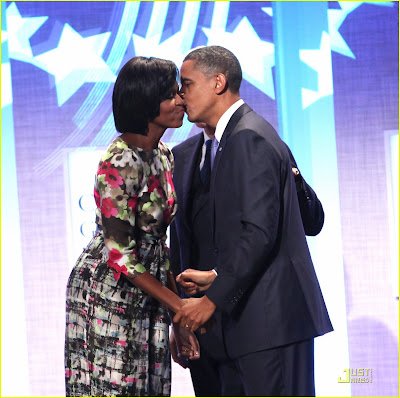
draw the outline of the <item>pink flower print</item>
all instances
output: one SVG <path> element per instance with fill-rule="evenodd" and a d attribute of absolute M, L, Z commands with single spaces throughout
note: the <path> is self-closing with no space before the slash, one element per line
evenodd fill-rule
<path fill-rule="evenodd" d="M 160 181 L 156 176 L 152 175 L 148 180 L 148 192 L 151 193 L 155 190 L 157 190 L 160 196 L 162 197 L 163 193 L 163 190 L 162 190 Z"/>
<path fill-rule="evenodd" d="M 100 195 L 97 189 L 95 187 L 94 189 L 94 194 L 95 202 L 97 207 L 100 208 Z"/>
<path fill-rule="evenodd" d="M 109 183 L 112 188 L 116 188 L 123 183 L 122 177 L 118 174 L 118 170 L 113 167 L 111 163 L 112 162 L 104 162 L 99 166 L 97 174 L 102 175 L 106 175 L 105 180 Z"/>
<path fill-rule="evenodd" d="M 122 273 L 126 275 L 128 275 L 127 269 L 125 265 L 120 266 L 116 263 L 112 261 L 109 259 L 107 262 L 108 266 L 111 268 L 114 275 L 115 280 L 118 281 Z"/>
<path fill-rule="evenodd" d="M 172 208 L 175 202 L 174 198 L 173 197 L 169 197 L 171 198 L 167 198 L 169 199 L 167 200 L 170 207 Z"/>
<path fill-rule="evenodd" d="M 110 251 L 109 252 L 109 259 L 113 262 L 118 262 L 122 257 L 122 253 L 118 250 L 114 248 Z"/>
<path fill-rule="evenodd" d="M 106 174 L 105 180 L 109 183 L 112 188 L 116 188 L 122 184 L 123 182 L 122 177 L 118 174 L 118 170 L 115 169 L 115 168 L 112 168 L 108 169 Z"/>
<path fill-rule="evenodd" d="M 164 222 L 169 222 L 170 220 L 171 215 L 173 210 L 174 202 L 175 204 L 174 198 L 170 197 L 172 198 L 168 198 L 167 203 L 168 201 L 168 206 L 163 212 L 163 218 Z"/>
<path fill-rule="evenodd" d="M 163 221 L 167 223 L 169 222 L 170 218 L 171 210 L 169 209 L 165 209 L 163 212 Z"/>
<path fill-rule="evenodd" d="M 138 197 L 136 194 L 135 196 L 131 198 L 128 202 L 128 206 L 133 212 L 135 208 L 137 203 Z"/>
<path fill-rule="evenodd" d="M 107 169 L 112 166 L 110 162 L 102 162 L 101 164 L 100 162 L 97 172 L 97 174 L 100 175 L 106 174 Z"/>
<path fill-rule="evenodd" d="M 165 176 L 168 183 L 172 189 L 173 190 L 174 190 L 174 186 L 173 182 L 172 175 L 171 171 L 167 171 L 166 173 L 165 171 Z"/>
<path fill-rule="evenodd" d="M 114 216 L 118 215 L 118 210 L 115 208 L 111 198 L 104 198 L 102 201 L 101 208 L 101 213 L 107 218 L 111 218 L 109 217 Z"/>

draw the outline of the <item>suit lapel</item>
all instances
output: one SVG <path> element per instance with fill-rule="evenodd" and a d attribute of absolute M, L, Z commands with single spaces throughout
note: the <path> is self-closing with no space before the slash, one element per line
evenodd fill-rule
<path fill-rule="evenodd" d="M 238 123 L 243 116 L 247 113 L 253 110 L 244 102 L 235 112 L 230 119 L 225 129 L 218 147 L 213 166 L 211 175 L 210 188 L 211 213 L 213 222 L 214 224 L 215 216 L 215 183 L 216 175 L 221 157 L 224 151 L 226 145 L 231 135 L 234 131 Z M 214 238 L 214 233 L 215 223 L 213 226 L 213 240 Z"/>

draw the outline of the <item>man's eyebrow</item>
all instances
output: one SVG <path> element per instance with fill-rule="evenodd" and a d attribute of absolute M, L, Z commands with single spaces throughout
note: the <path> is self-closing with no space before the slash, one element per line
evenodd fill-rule
<path fill-rule="evenodd" d="M 186 82 L 184 83 L 188 82 L 192 81 L 192 80 L 188 78 L 183 78 L 182 76 L 181 81 L 182 82 Z"/>

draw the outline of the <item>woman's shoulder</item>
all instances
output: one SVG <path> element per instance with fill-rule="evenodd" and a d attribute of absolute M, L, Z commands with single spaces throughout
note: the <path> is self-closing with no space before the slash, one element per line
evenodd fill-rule
<path fill-rule="evenodd" d="M 106 151 L 102 157 L 100 163 L 106 164 L 110 167 L 120 169 L 124 169 L 126 168 L 125 172 L 129 172 L 133 169 L 139 172 L 143 167 L 143 161 L 139 150 L 135 147 L 129 146 L 124 140 L 119 137 L 117 137 L 110 143 Z"/>
<path fill-rule="evenodd" d="M 166 156 L 171 159 L 173 156 L 172 152 L 169 148 L 164 142 L 160 141 L 159 142 L 159 146 L 158 146 L 162 154 Z"/>

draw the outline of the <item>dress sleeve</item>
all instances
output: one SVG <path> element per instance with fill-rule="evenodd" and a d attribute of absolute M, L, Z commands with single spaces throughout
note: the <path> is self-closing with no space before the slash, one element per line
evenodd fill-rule
<path fill-rule="evenodd" d="M 109 150 L 100 162 L 96 177 L 95 195 L 97 206 L 101 213 L 101 221 L 105 243 L 108 254 L 107 263 L 112 270 L 117 281 L 123 273 L 134 278 L 147 270 L 138 260 L 135 233 L 135 219 L 138 194 L 143 178 L 143 168 L 141 160 L 131 149 L 122 147 Z"/>

